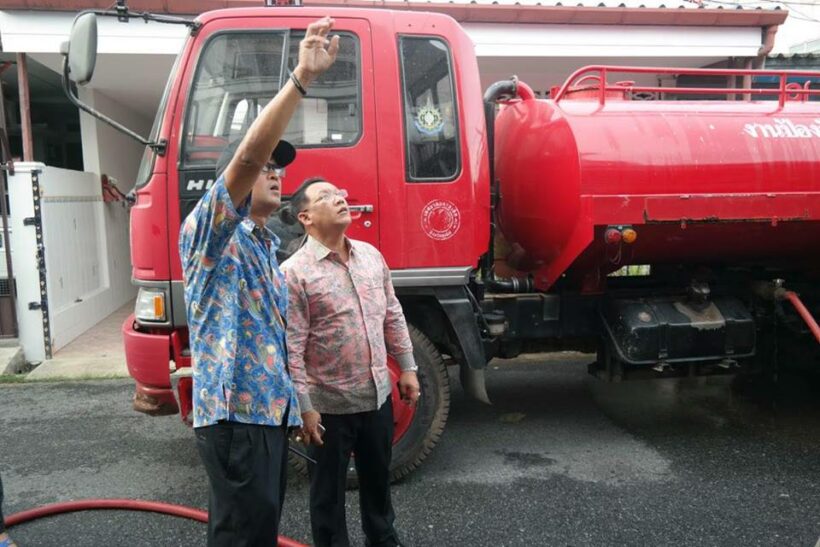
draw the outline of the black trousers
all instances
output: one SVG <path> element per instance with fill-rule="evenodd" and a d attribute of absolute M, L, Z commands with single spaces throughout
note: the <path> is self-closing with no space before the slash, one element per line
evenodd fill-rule
<path fill-rule="evenodd" d="M 390 495 L 389 468 L 392 452 L 393 416 L 391 399 L 389 397 L 384 405 L 377 411 L 343 415 L 322 414 L 322 423 L 326 429 L 321 447 L 309 446 L 309 453 L 318 463 L 310 466 L 310 512 L 313 540 L 316 547 L 346 547 L 350 545 L 346 523 L 345 508 L 345 492 L 347 472 L 351 451 L 355 452 L 355 464 L 358 477 L 362 527 L 366 537 L 366 545 L 373 547 L 393 547 L 400 544 L 394 525 L 395 516 Z"/>
<path fill-rule="evenodd" d="M 237 547 L 276 546 L 279 523 L 286 489 L 288 440 L 286 426 L 275 427 L 222 421 L 216 424 L 195 429 L 198 449 L 210 482 L 209 502 L 208 547 Z M 282 423 L 287 424 L 287 415 Z"/>
<path fill-rule="evenodd" d="M 2 477 L 0 477 L 0 534 L 5 533 L 5 528 L 4 519 L 2 511 L 2 507 L 4 496 L 3 492 Z"/>

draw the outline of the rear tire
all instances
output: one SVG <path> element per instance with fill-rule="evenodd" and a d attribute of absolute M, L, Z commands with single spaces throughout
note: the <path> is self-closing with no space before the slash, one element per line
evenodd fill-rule
<path fill-rule="evenodd" d="M 450 396 L 450 388 L 446 367 L 440 353 L 426 335 L 412 325 L 408 325 L 416 363 L 419 369 L 418 374 L 421 392 L 421 397 L 410 422 L 402 434 L 394 438 L 390 474 L 392 482 L 398 481 L 419 467 L 432 451 L 442 435 L 449 414 Z M 301 475 L 308 476 L 308 462 L 290 453 L 290 463 Z M 347 483 L 349 488 L 356 488 L 358 482 L 352 457 L 348 469 Z M 394 384 L 393 394 L 394 422 L 405 404 L 399 400 Z M 398 365 L 389 358 L 391 370 L 398 374 Z M 397 422 L 397 434 L 402 429 Z M 301 451 L 306 447 L 299 445 Z"/>

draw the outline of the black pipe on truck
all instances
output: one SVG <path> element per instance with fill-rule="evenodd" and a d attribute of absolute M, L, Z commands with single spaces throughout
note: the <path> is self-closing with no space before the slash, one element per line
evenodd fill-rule
<path fill-rule="evenodd" d="M 506 279 L 490 277 L 484 281 L 489 291 L 495 293 L 527 293 L 534 292 L 534 284 L 532 278 L 506 278 Z"/>
<path fill-rule="evenodd" d="M 517 92 L 517 77 L 512 77 L 514 79 L 498 81 L 488 87 L 483 96 L 486 131 L 487 136 L 491 201 L 490 216 L 490 235 L 489 248 L 482 261 L 482 269 L 486 277 L 490 278 L 493 267 L 494 256 L 495 210 L 500 196 L 497 182 L 495 178 L 494 159 L 494 127 L 496 102 L 503 97 L 514 97 Z"/>
<path fill-rule="evenodd" d="M 510 98 L 517 96 L 518 78 L 513 75 L 513 79 L 498 81 L 488 87 L 483 96 L 488 145 L 491 198 L 490 244 L 489 251 L 485 256 L 483 262 L 483 268 L 485 275 L 485 285 L 490 292 L 502 293 L 522 293 L 535 291 L 532 278 L 520 278 L 500 279 L 494 278 L 493 271 L 495 223 L 495 210 L 500 197 L 499 184 L 495 177 L 494 160 L 494 127 L 496 102 L 501 99 Z"/>

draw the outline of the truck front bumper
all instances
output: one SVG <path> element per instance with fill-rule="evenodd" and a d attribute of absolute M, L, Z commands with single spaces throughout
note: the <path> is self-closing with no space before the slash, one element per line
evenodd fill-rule
<path fill-rule="evenodd" d="M 155 416 L 178 414 L 179 408 L 171 385 L 170 370 L 170 362 L 173 349 L 172 342 L 172 334 L 145 333 L 135 330 L 135 318 L 132 313 L 123 323 L 122 330 L 127 364 L 129 373 L 136 383 L 136 388 L 133 403 L 133 410 Z"/>

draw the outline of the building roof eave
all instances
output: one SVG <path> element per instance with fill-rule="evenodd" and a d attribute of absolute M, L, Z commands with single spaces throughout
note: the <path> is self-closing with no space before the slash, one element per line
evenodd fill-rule
<path fill-rule="evenodd" d="M 303 0 L 304 5 L 367 8 L 381 8 L 445 13 L 460 22 L 481 23 L 559 24 L 616 25 L 718 26 L 745 27 L 753 26 L 766 27 L 783 24 L 788 15 L 788 10 L 688 8 L 683 6 L 672 8 L 647 8 L 591 6 L 533 5 L 508 5 L 492 3 L 420 2 L 385 0 Z M 159 0 L 130 0 L 128 4 L 131 10 L 161 13 L 193 15 L 216 9 L 229 8 L 245 8 L 276 9 L 262 7 L 262 0 L 177 0 L 170 2 Z M 18 9 L 60 11 L 78 11 L 84 9 L 108 9 L 111 4 L 110 0 L 62 0 L 56 10 L 54 0 L 5 0 L 3 9 Z"/>

